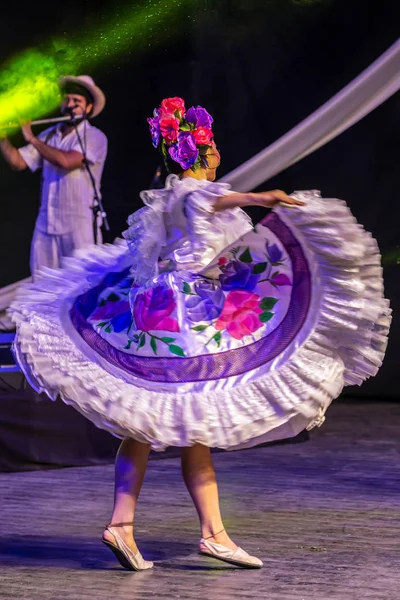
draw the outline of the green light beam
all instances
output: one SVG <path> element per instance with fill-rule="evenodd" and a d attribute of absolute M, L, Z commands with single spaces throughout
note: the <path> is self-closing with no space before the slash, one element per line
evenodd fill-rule
<path fill-rule="evenodd" d="M 176 22 L 178 17 L 195 0 L 147 0 L 144 6 L 139 9 L 121 10 L 84 36 L 75 35 L 73 40 L 59 38 L 52 41 L 48 52 L 37 49 L 28 50 L 13 59 L 0 72 L 0 133 L 7 128 L 9 133 L 18 127 L 9 128 L 10 123 L 36 119 L 47 114 L 58 106 L 61 98 L 58 83 L 60 76 L 81 74 L 102 66 L 111 59 L 126 53 L 159 43 L 162 39 L 169 38 L 177 32 Z"/>

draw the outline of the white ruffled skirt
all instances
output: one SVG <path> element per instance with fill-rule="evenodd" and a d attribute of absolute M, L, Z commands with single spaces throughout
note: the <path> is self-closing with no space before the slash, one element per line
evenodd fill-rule
<path fill-rule="evenodd" d="M 307 204 L 300 209 L 276 208 L 256 227 L 223 251 L 201 274 L 173 270 L 169 264 L 147 285 L 136 286 L 129 274 L 131 259 L 125 242 L 94 247 L 65 260 L 63 270 L 44 270 L 35 283 L 23 286 L 10 310 L 17 327 L 15 354 L 31 386 L 53 399 L 59 396 L 96 424 L 119 437 L 131 437 L 150 444 L 154 450 L 163 450 L 168 446 L 189 446 L 197 443 L 231 450 L 297 435 L 302 430 L 323 423 L 325 411 L 345 385 L 359 384 L 378 371 L 385 353 L 391 312 L 384 294 L 379 252 L 376 241 L 358 224 L 343 201 L 322 198 L 314 191 L 293 194 Z"/>

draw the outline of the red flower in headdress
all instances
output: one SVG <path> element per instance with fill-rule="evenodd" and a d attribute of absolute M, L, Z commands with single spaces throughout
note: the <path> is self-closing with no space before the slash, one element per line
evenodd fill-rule
<path fill-rule="evenodd" d="M 161 109 L 162 113 L 170 114 L 174 115 L 177 110 L 181 119 L 185 112 L 185 104 L 183 99 L 179 97 L 173 97 L 171 98 L 167 98 L 162 101 L 161 105 Z"/>
<path fill-rule="evenodd" d="M 179 126 L 179 121 L 176 117 L 170 116 L 163 116 L 159 121 L 159 125 L 161 133 L 167 144 L 171 144 L 177 141 Z"/>
<path fill-rule="evenodd" d="M 195 138 L 196 144 L 201 145 L 210 145 L 214 137 L 214 135 L 211 129 L 206 127 L 200 127 L 198 128 L 193 130 L 192 133 L 193 137 Z"/>

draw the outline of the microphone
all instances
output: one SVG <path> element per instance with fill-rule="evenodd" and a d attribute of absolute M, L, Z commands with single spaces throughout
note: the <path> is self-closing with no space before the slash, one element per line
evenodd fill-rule
<path fill-rule="evenodd" d="M 72 106 L 66 106 L 61 109 L 62 114 L 67 115 L 71 116 L 71 120 L 75 118 L 76 118 L 73 112 L 78 106 L 79 105 L 74 105 Z"/>

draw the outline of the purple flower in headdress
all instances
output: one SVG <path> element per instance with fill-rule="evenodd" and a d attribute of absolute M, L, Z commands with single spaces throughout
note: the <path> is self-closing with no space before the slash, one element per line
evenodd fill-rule
<path fill-rule="evenodd" d="M 196 145 L 196 141 L 191 133 L 183 131 L 178 133 L 178 143 L 171 146 L 168 151 L 172 159 L 180 165 L 185 170 L 191 167 L 196 161 L 199 155 L 199 151 Z"/>
<path fill-rule="evenodd" d="M 150 127 L 150 131 L 152 139 L 152 143 L 155 148 L 158 148 L 160 141 L 161 137 L 161 133 L 159 119 L 158 115 L 155 114 L 154 118 L 148 118 L 147 121 L 149 123 Z"/>
<path fill-rule="evenodd" d="M 192 107 L 187 111 L 186 116 L 187 121 L 194 124 L 196 128 L 202 127 L 211 128 L 212 122 L 213 124 L 213 119 L 206 109 L 199 106 L 195 107 Z"/>

